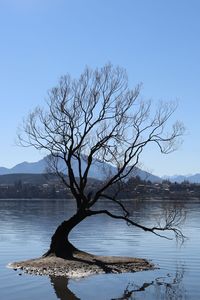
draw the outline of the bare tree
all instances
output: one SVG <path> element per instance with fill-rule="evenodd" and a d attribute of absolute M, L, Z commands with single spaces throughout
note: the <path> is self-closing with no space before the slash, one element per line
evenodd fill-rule
<path fill-rule="evenodd" d="M 150 101 L 144 102 L 139 97 L 141 86 L 137 85 L 134 89 L 129 89 L 127 75 L 124 69 L 107 64 L 103 68 L 94 70 L 86 69 L 76 81 L 68 75 L 61 77 L 58 85 L 48 93 L 47 109 L 37 108 L 29 114 L 23 125 L 19 138 L 21 144 L 34 147 L 40 150 L 46 150 L 50 155 L 51 170 L 57 174 L 67 188 L 69 188 L 76 202 L 76 212 L 69 220 L 65 220 L 56 230 L 52 238 L 50 248 L 46 255 L 55 255 L 61 257 L 71 257 L 77 249 L 69 242 L 68 237 L 71 230 L 84 219 L 90 216 L 104 214 L 112 218 L 123 220 L 129 224 L 158 235 L 164 231 L 174 231 L 176 238 L 182 237 L 182 233 L 175 226 L 180 217 L 176 212 L 167 216 L 165 224 L 149 228 L 134 221 L 130 216 L 124 204 L 114 195 L 107 194 L 108 189 L 121 182 L 130 175 L 138 163 L 142 151 L 149 144 L 154 143 L 162 153 L 170 153 L 176 149 L 184 130 L 183 125 L 178 121 L 169 128 L 169 120 L 177 106 L 173 104 L 160 103 L 155 109 Z M 116 172 L 109 174 L 93 193 L 87 189 L 89 175 L 92 166 L 96 161 L 109 164 L 116 167 Z M 108 198 L 120 207 L 122 213 L 118 216 L 107 209 L 98 210 L 91 209 L 101 198 Z M 73 168 L 74 160 L 78 166 L 78 178 Z M 60 168 L 64 163 L 64 171 Z"/>

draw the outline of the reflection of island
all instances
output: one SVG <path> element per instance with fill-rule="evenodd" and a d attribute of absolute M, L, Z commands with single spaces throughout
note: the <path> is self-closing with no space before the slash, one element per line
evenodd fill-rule
<path fill-rule="evenodd" d="M 64 277 L 58 277 L 50 276 L 50 278 L 52 285 L 54 288 L 57 298 L 61 300 L 80 300 L 80 298 L 76 297 L 76 295 L 68 289 L 68 278 Z"/>
<path fill-rule="evenodd" d="M 143 293 L 144 299 L 184 299 L 185 295 L 185 292 L 183 284 L 184 269 L 182 266 L 181 268 L 177 268 L 176 272 L 173 276 L 169 274 L 164 277 L 159 277 L 150 282 L 144 282 L 139 285 L 130 282 L 124 289 L 123 293 L 117 298 L 111 298 L 111 300 L 131 300 L 135 299 L 136 295 L 139 293 Z M 58 277 L 50 276 L 51 282 L 56 294 L 57 298 L 61 300 L 80 300 L 68 287 L 68 283 L 69 279 L 64 277 Z M 151 289 L 151 293 L 152 297 L 150 297 L 149 292 L 150 287 Z"/>

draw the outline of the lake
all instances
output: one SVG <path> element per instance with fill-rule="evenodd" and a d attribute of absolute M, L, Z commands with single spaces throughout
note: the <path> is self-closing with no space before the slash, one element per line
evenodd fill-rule
<path fill-rule="evenodd" d="M 57 299 L 66 300 L 73 300 L 77 299 L 86 300 L 108 300 L 137 299 L 200 299 L 200 286 L 199 282 L 200 272 L 200 201 L 192 201 L 176 202 L 187 212 L 187 217 L 182 229 L 184 233 L 188 238 L 182 246 L 177 244 L 175 240 L 167 240 L 133 227 L 128 226 L 121 221 L 115 220 L 105 216 L 99 216 L 91 217 L 81 223 L 71 234 L 70 238 L 74 245 L 83 250 L 99 255 L 108 255 L 131 256 L 145 258 L 150 260 L 160 268 L 155 270 L 135 273 L 96 275 L 74 280 L 65 278 L 28 275 L 5 267 L 9 262 L 28 259 L 40 256 L 47 250 L 51 236 L 57 225 L 72 214 L 74 209 L 74 200 L 36 200 L 0 200 L 0 289 L 0 300 L 23 300 L 44 299 L 53 300 Z M 172 201 L 124 201 L 131 211 L 135 220 L 145 225 L 150 225 L 166 208 L 174 205 Z M 102 209 L 106 204 L 113 211 L 117 212 L 118 208 L 114 204 L 101 201 L 99 205 Z"/>

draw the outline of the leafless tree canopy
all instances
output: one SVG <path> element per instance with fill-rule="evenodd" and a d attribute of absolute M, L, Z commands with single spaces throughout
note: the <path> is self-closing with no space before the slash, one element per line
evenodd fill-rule
<path fill-rule="evenodd" d="M 83 211 L 87 216 L 97 214 L 104 213 L 111 217 L 122 219 L 133 225 L 154 233 L 160 230 L 173 230 L 176 236 L 182 235 L 179 231 L 174 231 L 173 225 L 175 221 L 171 215 L 166 224 L 158 227 L 148 228 L 136 223 L 129 218 L 129 214 L 122 202 L 113 197 L 106 195 L 107 189 L 128 176 L 138 163 L 142 151 L 149 144 L 155 144 L 162 153 L 169 153 L 175 150 L 179 144 L 184 131 L 183 125 L 178 121 L 169 128 L 169 120 L 176 108 L 176 104 L 168 103 L 159 103 L 155 109 L 151 101 L 141 101 L 140 96 L 141 84 L 129 90 L 127 74 L 124 69 L 107 65 L 100 69 L 91 70 L 87 67 L 78 79 L 73 79 L 68 75 L 61 77 L 57 86 L 48 93 L 47 109 L 37 108 L 28 116 L 23 125 L 23 130 L 18 137 L 23 145 L 32 146 L 40 150 L 46 150 L 51 156 L 51 167 L 60 177 L 66 186 L 69 187 L 77 203 L 77 212 Z M 108 177 L 94 194 L 86 192 L 88 177 L 91 166 L 97 160 L 114 165 L 117 169 L 116 173 Z M 114 215 L 107 210 L 95 211 L 90 208 L 102 197 L 109 198 L 121 207 L 122 215 Z M 69 179 L 68 181 L 59 168 L 59 160 L 62 160 L 65 164 Z M 75 176 L 71 163 L 75 160 L 78 164 L 79 176 Z M 83 168 L 83 160 L 87 167 Z"/>

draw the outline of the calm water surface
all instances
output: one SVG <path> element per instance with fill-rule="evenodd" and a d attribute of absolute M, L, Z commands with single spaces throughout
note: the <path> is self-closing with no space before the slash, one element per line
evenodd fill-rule
<path fill-rule="evenodd" d="M 157 237 L 149 233 L 145 233 L 135 228 L 126 226 L 123 222 L 113 220 L 105 216 L 92 217 L 80 224 L 71 234 L 71 241 L 79 248 L 98 255 L 113 255 L 143 257 L 152 260 L 160 269 L 129 274 L 97 275 L 75 280 L 63 278 L 45 277 L 21 274 L 20 271 L 14 271 L 5 267 L 9 262 L 27 259 L 39 256 L 47 250 L 51 235 L 59 223 L 71 215 L 74 209 L 73 201 L 55 200 L 0 200 L 0 300 L 28 300 L 39 299 L 53 300 L 57 299 L 66 300 L 82 299 L 87 300 L 94 299 L 98 300 L 147 299 L 200 299 L 200 239 L 200 201 L 184 202 L 184 208 L 187 212 L 187 218 L 183 228 L 184 234 L 189 237 L 182 247 L 171 241 Z M 137 201 L 130 201 L 126 203 L 130 208 L 136 221 L 149 225 L 163 210 L 163 203 L 157 201 L 145 202 L 140 206 Z M 110 209 L 117 213 L 117 208 L 110 203 Z M 100 206 L 105 208 L 105 202 L 101 202 Z M 170 206 L 174 203 L 164 202 Z"/>

